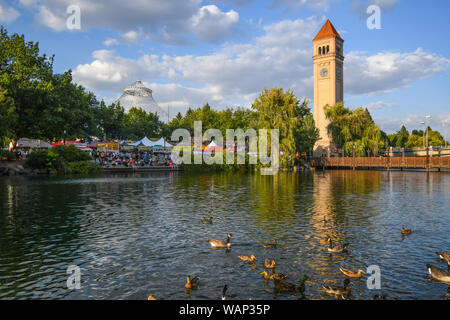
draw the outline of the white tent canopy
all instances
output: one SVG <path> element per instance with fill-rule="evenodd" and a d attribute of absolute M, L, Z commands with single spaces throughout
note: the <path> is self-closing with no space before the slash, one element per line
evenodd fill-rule
<path fill-rule="evenodd" d="M 217 147 L 217 145 L 213 140 L 207 147 L 209 148 L 216 147 Z"/>
<path fill-rule="evenodd" d="M 152 142 L 153 146 L 159 146 L 172 147 L 170 146 L 172 145 L 167 142 L 162 138 L 161 137 L 158 141 L 154 142 Z"/>
<path fill-rule="evenodd" d="M 129 145 L 138 146 L 142 146 L 140 145 L 148 147 L 153 146 L 153 142 L 146 137 L 145 137 L 140 140 L 134 143 L 133 143 Z"/>
<path fill-rule="evenodd" d="M 154 141 L 156 142 L 150 140 L 146 137 L 145 137 L 140 140 L 134 143 L 133 143 L 129 145 L 138 146 L 154 147 L 153 146 L 171 147 L 172 146 L 168 143 L 162 138 L 161 137 L 158 141 Z"/>

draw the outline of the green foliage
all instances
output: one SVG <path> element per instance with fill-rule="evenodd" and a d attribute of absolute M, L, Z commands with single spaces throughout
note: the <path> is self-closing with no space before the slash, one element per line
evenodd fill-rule
<path fill-rule="evenodd" d="M 33 169 L 44 169 L 46 166 L 48 151 L 46 150 L 42 150 L 40 151 L 36 151 L 29 154 L 26 161 L 26 166 L 27 166 Z"/>
<path fill-rule="evenodd" d="M 409 138 L 410 135 L 408 131 L 404 125 L 403 125 L 400 130 L 397 133 L 389 135 L 389 142 L 390 146 L 397 147 L 404 147 Z"/>
<path fill-rule="evenodd" d="M 405 148 L 423 147 L 426 143 L 426 136 L 428 132 L 428 146 L 444 146 L 446 142 L 445 142 L 444 138 L 439 131 L 433 131 L 429 126 L 425 132 L 421 130 L 413 130 L 411 135 L 404 145 Z"/>
<path fill-rule="evenodd" d="M 122 122 L 122 137 L 126 139 L 136 140 L 140 139 L 144 136 L 151 137 L 160 136 L 162 123 L 157 115 L 152 113 L 147 113 L 144 109 L 132 107 L 128 113 L 124 114 Z"/>
<path fill-rule="evenodd" d="M 61 159 L 63 161 L 68 163 L 73 162 L 85 161 L 92 160 L 91 156 L 87 153 L 79 149 L 72 145 L 59 145 L 50 150 L 58 155 Z"/>
<path fill-rule="evenodd" d="M 0 34 L 0 136 L 6 136 L 15 141 L 20 137 L 38 138 L 47 140 L 73 137 L 84 138 L 96 133 L 96 128 L 94 124 L 93 110 L 98 106 L 95 97 L 92 93 L 86 93 L 85 89 L 72 83 L 72 75 L 70 70 L 61 75 L 53 74 L 53 56 L 40 55 L 38 43 L 26 42 L 24 36 L 16 34 L 9 35 L 5 29 L 1 26 Z"/>
<path fill-rule="evenodd" d="M 332 136 L 334 142 L 343 147 L 346 156 L 351 156 L 354 149 L 357 156 L 377 156 L 383 148 L 387 147 L 387 137 L 374 122 L 368 110 L 362 108 L 358 108 L 354 110 L 344 107 L 343 103 L 339 103 L 333 106 L 325 106 L 325 115 L 331 121 L 328 127 L 328 131 Z"/>
<path fill-rule="evenodd" d="M 16 158 L 16 156 L 14 152 L 11 152 L 7 150 L 0 150 L 0 159 L 6 158 L 6 160 L 11 161 L 15 160 Z"/>
<path fill-rule="evenodd" d="M 184 117 L 180 113 L 170 122 L 168 127 L 170 132 L 178 128 L 188 129 L 193 137 L 194 133 L 194 121 L 202 121 L 202 127 L 203 131 L 213 128 L 220 130 L 224 138 L 226 138 L 226 130 L 242 128 L 244 131 L 250 128 L 257 129 L 267 129 L 270 136 L 270 129 L 279 129 L 280 147 L 281 154 L 280 161 L 281 166 L 289 166 L 293 165 L 296 152 L 311 151 L 319 136 L 311 111 L 306 100 L 300 102 L 290 90 L 285 92 L 280 88 L 266 89 L 255 99 L 251 109 L 238 108 L 234 110 L 230 108 L 220 111 L 215 111 L 207 104 L 201 108 L 195 109 L 188 109 Z"/>
<path fill-rule="evenodd" d="M 26 163 L 27 166 L 33 169 L 45 169 L 48 173 L 71 174 L 69 173 L 77 174 L 94 173 L 100 171 L 100 166 L 96 163 L 91 161 L 92 159 L 88 154 L 78 149 L 74 146 L 70 145 L 71 146 L 58 146 L 52 149 L 33 152 L 29 154 Z"/>
<path fill-rule="evenodd" d="M 68 163 L 67 167 L 67 171 L 72 174 L 86 174 L 97 173 L 101 171 L 101 167 L 99 163 L 94 162 L 90 161 L 78 161 L 76 162 L 72 162 Z"/>
<path fill-rule="evenodd" d="M 301 103 L 295 96 L 292 91 L 284 91 L 280 88 L 269 89 L 265 89 L 256 99 L 252 106 L 253 109 L 257 111 L 257 127 L 264 129 L 278 129 L 280 140 L 280 166 L 293 166 L 296 152 L 311 151 L 319 136 L 318 131 L 314 123 L 310 109 L 306 100 Z"/>

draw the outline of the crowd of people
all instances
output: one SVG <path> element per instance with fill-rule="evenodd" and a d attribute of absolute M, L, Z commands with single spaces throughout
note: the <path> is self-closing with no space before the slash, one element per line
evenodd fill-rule
<path fill-rule="evenodd" d="M 121 166 L 124 167 L 142 167 L 165 166 L 172 167 L 174 166 L 170 157 L 170 154 L 156 154 L 152 152 L 107 152 L 97 151 L 94 155 L 95 161 L 99 162 L 102 166 L 108 168 Z"/>

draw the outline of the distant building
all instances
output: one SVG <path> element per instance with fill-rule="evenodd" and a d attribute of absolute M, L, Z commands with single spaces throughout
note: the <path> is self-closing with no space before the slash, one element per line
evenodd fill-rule
<path fill-rule="evenodd" d="M 133 85 L 125 87 L 124 91 L 120 98 L 115 102 L 120 104 L 125 110 L 125 112 L 129 112 L 132 107 L 141 108 L 147 112 L 156 113 L 159 117 L 161 121 L 167 121 L 168 115 L 166 111 L 165 111 L 157 104 L 152 95 L 152 90 L 144 86 L 141 81 L 137 80 Z"/>
<path fill-rule="evenodd" d="M 313 58 L 314 64 L 314 112 L 315 126 L 319 129 L 320 139 L 316 144 L 314 148 L 314 156 L 319 157 L 327 153 L 328 148 L 332 147 L 333 143 L 331 136 L 328 134 L 327 127 L 329 123 L 325 116 L 324 110 L 324 106 L 328 104 L 332 106 L 339 102 L 343 102 L 343 64 L 344 60 L 343 51 L 343 45 L 344 41 L 328 19 L 319 32 L 313 40 L 314 52 Z"/>

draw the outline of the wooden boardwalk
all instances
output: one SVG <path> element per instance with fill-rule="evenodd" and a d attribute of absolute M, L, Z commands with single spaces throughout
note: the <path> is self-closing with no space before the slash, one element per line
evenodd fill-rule
<path fill-rule="evenodd" d="M 350 168 L 354 169 L 361 168 L 377 168 L 390 170 L 391 169 L 423 169 L 427 170 L 434 169 L 450 169 L 450 157 L 350 157 L 328 158 L 318 158 L 312 159 L 312 166 L 318 168 L 343 168 L 347 169 Z"/>
<path fill-rule="evenodd" d="M 158 172 L 177 171 L 181 171 L 181 168 L 177 166 L 172 167 L 166 166 L 141 167 L 123 167 L 120 166 L 116 167 L 103 167 L 103 172 L 112 172 L 116 173 L 123 172 L 129 172 L 127 173 L 134 172 Z"/>

